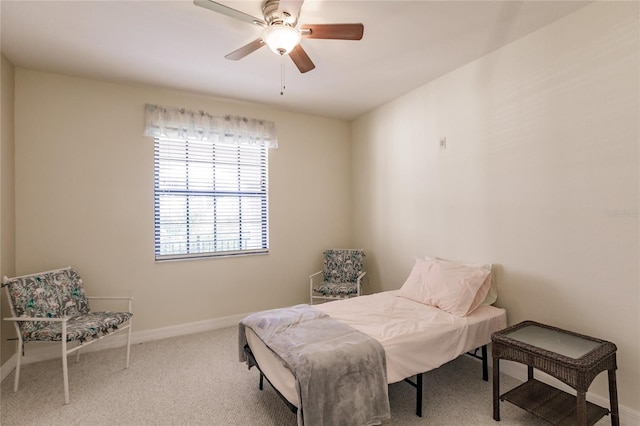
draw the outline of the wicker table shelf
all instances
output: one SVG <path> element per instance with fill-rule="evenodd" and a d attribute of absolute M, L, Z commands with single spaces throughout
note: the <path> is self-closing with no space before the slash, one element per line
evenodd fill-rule
<path fill-rule="evenodd" d="M 555 425 L 576 425 L 576 420 L 577 398 L 563 391 L 536 380 L 532 379 L 502 395 L 500 401 L 507 401 Z M 601 418 L 609 413 L 608 410 L 597 405 L 587 402 L 586 410 L 587 424 L 593 425 Z"/>
<path fill-rule="evenodd" d="M 610 412 L 612 425 L 619 426 L 619 420 L 615 372 L 616 368 L 616 347 L 613 343 L 531 321 L 526 321 L 492 334 L 493 376 L 493 403 L 494 419 L 500 421 L 499 401 L 508 401 L 555 425 L 593 425 Z M 528 381 L 500 396 L 499 387 L 499 363 L 500 359 L 522 363 L 528 365 Z M 610 404 L 611 410 L 599 406 L 586 401 L 586 393 L 593 379 L 604 370 L 608 370 Z M 575 396 L 534 379 L 534 368 L 553 376 L 577 391 Z"/>

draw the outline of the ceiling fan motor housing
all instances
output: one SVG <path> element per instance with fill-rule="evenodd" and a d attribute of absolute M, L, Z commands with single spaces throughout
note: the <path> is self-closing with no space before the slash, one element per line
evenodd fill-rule
<path fill-rule="evenodd" d="M 279 9 L 280 5 L 280 0 L 267 0 L 264 4 L 262 9 L 265 22 L 269 25 L 278 24 L 282 24 L 294 27 L 297 23 L 298 17 L 291 14 L 291 13 Z"/>

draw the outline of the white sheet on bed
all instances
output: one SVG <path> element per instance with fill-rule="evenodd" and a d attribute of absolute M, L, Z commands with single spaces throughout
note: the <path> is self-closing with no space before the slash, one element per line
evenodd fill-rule
<path fill-rule="evenodd" d="M 377 339 L 385 349 L 388 382 L 393 383 L 423 372 L 432 370 L 468 351 L 489 343 L 491 334 L 506 327 L 506 310 L 497 307 L 482 305 L 466 317 L 459 317 L 437 309 L 397 296 L 398 291 L 388 291 L 370 295 L 325 303 L 314 307 L 347 324 Z M 297 395 L 294 378 L 290 371 L 283 366 L 281 362 L 261 341 L 257 336 L 248 330 L 247 340 L 258 363 L 269 380 L 292 404 L 298 406 Z"/>
<path fill-rule="evenodd" d="M 430 371 L 466 352 L 490 342 L 490 334 L 506 327 L 506 311 L 500 308 L 483 305 L 466 317 L 461 317 L 397 296 L 398 291 L 391 291 L 313 306 L 329 314 L 333 318 L 347 323 L 353 327 L 377 339 L 385 349 L 389 384 L 422 372 Z"/>

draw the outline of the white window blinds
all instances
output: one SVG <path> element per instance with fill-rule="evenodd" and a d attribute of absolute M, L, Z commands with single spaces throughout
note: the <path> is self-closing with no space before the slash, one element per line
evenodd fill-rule
<path fill-rule="evenodd" d="M 262 253 L 268 251 L 268 208 L 267 167 L 268 151 L 265 146 L 216 143 L 194 140 L 155 138 L 155 256 L 157 260 L 223 255 Z"/>

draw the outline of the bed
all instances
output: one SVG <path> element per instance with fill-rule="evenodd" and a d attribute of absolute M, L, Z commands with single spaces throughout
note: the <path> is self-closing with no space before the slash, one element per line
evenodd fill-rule
<path fill-rule="evenodd" d="M 421 416 L 422 375 L 454 359 L 460 355 L 481 348 L 483 357 L 483 378 L 487 381 L 487 361 L 486 346 L 491 340 L 491 334 L 506 327 L 506 310 L 481 302 L 465 315 L 454 314 L 424 303 L 424 290 L 419 294 L 420 302 L 412 294 L 418 286 L 424 286 L 424 272 L 420 278 L 415 276 L 416 266 L 425 266 L 419 261 L 402 289 L 314 305 L 314 309 L 371 337 L 381 344 L 386 358 L 386 379 L 388 384 L 405 381 L 416 387 L 416 413 Z M 294 412 L 301 405 L 295 376 L 283 363 L 279 356 L 263 342 L 250 327 L 241 328 L 240 344 L 251 362 L 249 366 L 256 365 L 260 371 L 260 389 L 263 385 L 264 376 Z M 488 288 L 476 295 L 481 301 L 487 298 Z M 415 382 L 411 380 L 415 375 Z"/>

